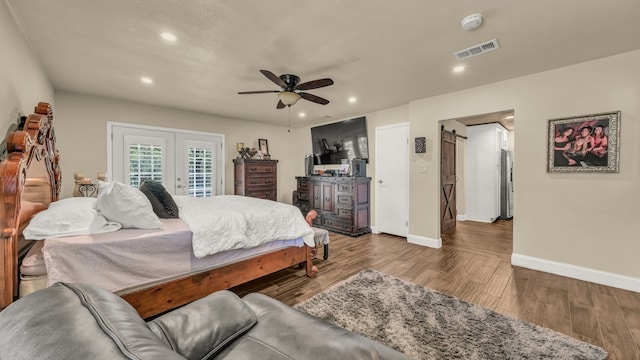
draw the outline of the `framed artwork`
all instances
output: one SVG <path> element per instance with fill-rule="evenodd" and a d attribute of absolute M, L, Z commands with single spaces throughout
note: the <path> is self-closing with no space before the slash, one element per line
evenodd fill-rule
<path fill-rule="evenodd" d="M 258 139 L 259 150 L 261 151 L 263 155 L 268 155 L 269 153 L 268 147 L 268 143 L 267 139 Z"/>
<path fill-rule="evenodd" d="M 415 153 L 426 153 L 426 137 L 416 137 L 415 140 Z"/>
<path fill-rule="evenodd" d="M 618 172 L 619 156 L 620 112 L 611 112 L 569 117 L 548 120 L 548 139 L 547 172 L 563 173 L 568 172 Z"/>

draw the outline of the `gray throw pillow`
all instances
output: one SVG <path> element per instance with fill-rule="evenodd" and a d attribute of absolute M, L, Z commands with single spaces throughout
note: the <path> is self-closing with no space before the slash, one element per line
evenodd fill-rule
<path fill-rule="evenodd" d="M 172 197 L 160 182 L 153 180 L 143 180 L 139 188 L 142 193 L 147 196 L 147 197 L 151 203 L 154 213 L 160 218 L 168 219 L 169 218 L 178 218 L 179 214 L 178 207 Z"/>

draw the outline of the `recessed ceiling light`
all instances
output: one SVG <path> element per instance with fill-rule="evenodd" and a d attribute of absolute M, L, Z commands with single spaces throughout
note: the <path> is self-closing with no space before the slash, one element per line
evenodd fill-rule
<path fill-rule="evenodd" d="M 351 97 L 349 97 L 348 100 L 349 103 L 355 103 L 357 102 L 357 98 L 353 96 Z"/>
<path fill-rule="evenodd" d="M 168 42 L 175 42 L 177 39 L 175 35 L 171 33 L 167 32 L 163 32 L 160 34 L 162 38 Z"/>
<path fill-rule="evenodd" d="M 306 113 L 302 112 L 301 112 L 298 114 L 300 118 L 302 118 L 306 117 Z"/>
<path fill-rule="evenodd" d="M 140 79 L 142 83 L 147 84 L 152 84 L 153 82 L 153 80 L 149 77 L 141 77 Z"/>
<path fill-rule="evenodd" d="M 458 65 L 453 68 L 453 72 L 457 73 L 461 72 L 465 70 L 465 66 L 462 65 Z"/>

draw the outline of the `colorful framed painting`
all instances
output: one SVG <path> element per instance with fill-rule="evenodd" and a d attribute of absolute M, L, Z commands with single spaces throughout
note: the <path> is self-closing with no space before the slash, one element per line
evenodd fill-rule
<path fill-rule="evenodd" d="M 571 173 L 578 172 L 605 172 L 614 173 L 618 172 L 619 158 L 620 111 L 577 116 L 565 118 L 552 119 L 548 121 L 548 139 L 547 172 Z"/>

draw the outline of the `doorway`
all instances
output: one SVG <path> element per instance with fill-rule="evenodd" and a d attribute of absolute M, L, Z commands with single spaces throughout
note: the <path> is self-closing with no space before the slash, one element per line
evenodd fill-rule
<path fill-rule="evenodd" d="M 108 144 L 108 170 L 111 180 L 121 182 L 136 187 L 145 179 L 160 181 L 171 194 L 203 197 L 224 194 L 224 157 L 223 150 L 224 136 L 219 134 L 186 131 L 175 129 L 145 126 L 132 124 L 108 122 L 108 135 L 110 140 Z"/>
<path fill-rule="evenodd" d="M 478 164 L 473 161 L 473 155 L 468 152 L 475 152 L 471 146 L 469 135 L 469 129 L 477 125 L 498 124 L 509 132 L 506 138 L 506 147 L 513 155 L 515 160 L 514 145 L 515 121 L 514 115 L 515 115 L 514 109 L 485 114 L 481 114 L 462 118 L 457 118 L 446 120 L 441 120 L 440 125 L 451 132 L 455 131 L 457 143 L 455 160 L 457 169 L 456 172 L 456 220 L 459 221 L 477 222 L 470 212 L 470 200 L 476 201 L 477 197 L 486 193 L 472 193 L 478 188 L 478 184 L 474 183 L 474 178 L 470 174 L 471 169 Z M 497 163 L 500 159 L 500 156 L 496 156 L 496 160 L 491 166 L 496 170 Z M 488 222 L 487 226 L 499 226 L 500 220 L 492 223 Z M 450 238 L 443 236 L 443 240 Z M 512 172 L 509 177 L 513 179 Z M 496 155 L 500 155 L 499 150 Z M 457 226 L 462 225 L 457 222 Z M 442 229 L 440 233 L 445 233 Z"/>

